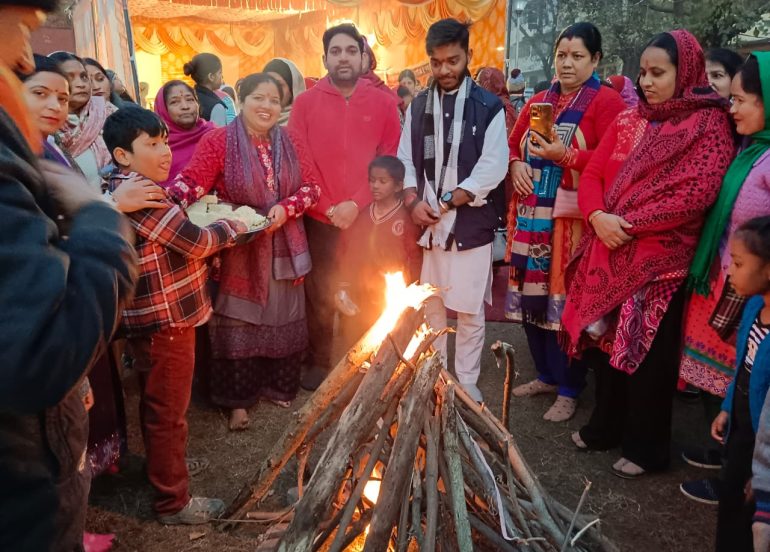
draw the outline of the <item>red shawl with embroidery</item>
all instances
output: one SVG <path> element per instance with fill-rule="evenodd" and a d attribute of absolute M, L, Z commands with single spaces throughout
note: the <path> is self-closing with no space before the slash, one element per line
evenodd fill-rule
<path fill-rule="evenodd" d="M 650 105 L 645 100 L 638 104 L 639 115 L 650 122 L 638 146 L 630 152 L 614 181 L 605 185 L 605 202 L 608 212 L 621 216 L 634 226 L 627 232 L 635 239 L 616 250 L 609 250 L 598 238 L 589 225 L 566 274 L 567 300 L 562 319 L 563 327 L 572 343 L 577 344 L 583 329 L 607 314 L 661 275 L 676 271 L 687 270 L 693 258 L 706 213 L 715 200 L 734 151 L 726 105 L 708 86 L 702 49 L 695 38 L 686 30 L 670 32 L 676 41 L 678 49 L 677 85 L 673 98 L 661 104 Z"/>

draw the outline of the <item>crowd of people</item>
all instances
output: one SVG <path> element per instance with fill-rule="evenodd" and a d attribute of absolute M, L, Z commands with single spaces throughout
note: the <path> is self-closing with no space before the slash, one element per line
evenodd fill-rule
<path fill-rule="evenodd" d="M 470 77 L 469 25 L 447 18 L 430 26 L 425 45 L 432 75 L 424 89 L 408 68 L 392 89 L 377 76 L 375 54 L 353 24 L 336 25 L 323 34 L 325 78 L 305 78 L 292 61 L 278 57 L 231 87 L 224 86 L 222 62 L 214 54 L 199 53 L 183 67 L 191 82 L 173 80 L 160 87 L 151 111 L 136 104 L 117 75 L 92 59 L 65 52 L 33 56 L 27 37 L 56 6 L 55 0 L 0 1 L 0 19 L 7 36 L 0 50 L 0 302 L 0 351 L 0 548 L 11 550 L 81 550 L 90 477 L 116 471 L 127 446 L 121 364 L 133 366 L 140 389 L 140 423 L 157 519 L 165 525 L 206 523 L 225 511 L 221 500 L 190 495 L 190 476 L 208 468 L 207 459 L 187 457 L 187 414 L 196 364 L 208 372 L 211 402 L 229 412 L 228 429 L 248 430 L 250 409 L 262 399 L 290 409 L 300 387 L 314 391 L 331 371 L 337 349 L 356 341 L 383 309 L 384 274 L 399 271 L 439 290 L 424 305 L 427 324 L 446 327 L 449 309 L 457 316 L 453 372 L 472 398 L 483 401 L 479 378 L 495 261 L 504 257 L 509 273 L 504 312 L 523 327 L 538 377 L 513 389 L 514 396 L 556 395 L 543 419 L 558 423 L 572 418 L 590 370 L 597 390 L 589 421 L 570 437 L 577 450 L 622 450 L 611 472 L 624 479 L 637 479 L 669 467 L 674 389 L 714 406 L 710 432 L 720 449 L 685 451 L 688 463 L 722 469 L 720 479 L 684 482 L 681 491 L 698 501 L 718 504 L 717 550 L 770 550 L 770 226 L 770 113 L 770 53 L 754 52 L 745 58 L 724 48 L 704 52 L 694 36 L 683 29 L 652 36 L 641 55 L 639 75 L 600 78 L 601 31 L 586 21 L 564 28 L 553 46 L 555 78 L 526 101 L 522 71 L 483 67 Z M 271 224 L 256 236 L 244 222 L 228 215 L 204 227 L 192 223 L 185 210 L 213 198 L 222 203 L 253 208 Z M 442 336 L 434 345 L 446 361 L 448 340 Z M 545 111 L 552 113 L 552 128 L 536 126 Z"/>

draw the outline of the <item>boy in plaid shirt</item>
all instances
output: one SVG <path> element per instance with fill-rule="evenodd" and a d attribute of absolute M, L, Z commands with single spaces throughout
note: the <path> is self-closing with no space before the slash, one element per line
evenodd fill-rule
<path fill-rule="evenodd" d="M 190 399 L 194 365 L 195 327 L 206 322 L 213 311 L 205 286 L 207 278 L 206 258 L 226 247 L 232 246 L 237 235 L 247 229 L 243 223 L 232 221 L 218 221 L 202 229 L 191 223 L 181 208 L 166 197 L 150 197 L 166 204 L 165 208 L 139 210 L 127 215 L 136 233 L 136 245 L 141 273 L 134 300 L 126 308 L 122 317 L 122 330 L 128 338 L 128 345 L 138 371 L 141 395 L 140 416 L 147 458 L 147 474 L 158 495 L 154 504 L 159 521 L 165 524 L 205 524 L 225 511 L 222 500 L 190 496 L 188 471 L 185 456 L 188 429 L 186 415 Z M 127 107 L 110 116 L 105 123 L 103 137 L 118 170 L 111 178 L 109 186 L 112 192 L 127 178 L 137 173 L 157 183 L 167 180 L 172 154 L 168 146 L 168 129 L 156 113 L 137 107 Z"/>

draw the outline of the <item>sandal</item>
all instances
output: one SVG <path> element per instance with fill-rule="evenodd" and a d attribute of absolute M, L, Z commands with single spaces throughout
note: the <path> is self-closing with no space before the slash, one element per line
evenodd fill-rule
<path fill-rule="evenodd" d="M 209 460 L 205 458 L 186 458 L 185 460 L 189 476 L 194 477 L 207 470 L 210 464 Z"/>
<path fill-rule="evenodd" d="M 566 421 L 572 418 L 576 412 L 577 400 L 574 398 L 558 395 L 556 400 L 545 414 L 544 413 L 543 419 L 547 421 L 558 422 Z"/>
<path fill-rule="evenodd" d="M 611 468 L 611 472 L 618 477 L 629 480 L 637 479 L 645 475 L 646 471 L 642 468 L 634 463 L 624 458 L 620 458 Z"/>
<path fill-rule="evenodd" d="M 230 414 L 229 424 L 228 426 L 230 431 L 243 431 L 249 428 L 250 421 L 248 417 L 248 412 L 244 409 L 233 409 Z M 235 415 L 237 411 L 240 415 Z"/>
<path fill-rule="evenodd" d="M 517 386 L 512 390 L 512 394 L 517 397 L 526 397 L 548 393 L 556 393 L 558 390 L 558 386 L 545 383 L 538 379 L 536 379 L 528 383 Z"/>

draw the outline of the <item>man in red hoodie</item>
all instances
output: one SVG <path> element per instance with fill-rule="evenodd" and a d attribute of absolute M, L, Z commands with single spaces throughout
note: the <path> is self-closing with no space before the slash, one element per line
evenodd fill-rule
<path fill-rule="evenodd" d="M 311 346 L 311 359 L 302 381 L 303 388 L 313 390 L 318 387 L 330 370 L 333 333 L 336 248 L 341 234 L 352 225 L 361 210 L 371 203 L 371 195 L 368 183 L 368 165 L 376 156 L 396 154 L 400 136 L 400 125 L 397 104 L 393 97 L 361 79 L 364 45 L 364 40 L 354 25 L 344 24 L 327 29 L 323 36 L 324 62 L 328 75 L 295 100 L 288 126 L 300 155 L 308 156 L 316 167 L 321 196 L 316 206 L 309 211 L 305 221 L 313 267 L 305 282 L 307 301 L 307 314 Z"/>

